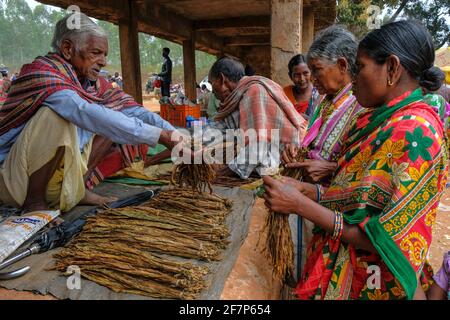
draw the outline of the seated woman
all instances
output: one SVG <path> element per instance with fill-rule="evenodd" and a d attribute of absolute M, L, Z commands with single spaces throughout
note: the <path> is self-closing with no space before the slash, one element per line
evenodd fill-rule
<path fill-rule="evenodd" d="M 283 90 L 286 95 L 292 103 L 297 112 L 306 118 L 309 118 L 318 104 L 320 99 L 320 95 L 317 90 L 313 85 L 311 81 L 311 72 L 306 62 L 305 55 L 299 54 L 290 59 L 288 66 L 289 76 L 293 83 L 293 85 L 286 86 Z"/>
<path fill-rule="evenodd" d="M 309 122 L 307 132 L 300 149 L 292 146 L 287 146 L 282 156 L 282 162 L 290 164 L 288 167 L 302 167 L 304 172 L 304 181 L 327 183 L 336 168 L 336 161 L 339 157 L 341 151 L 342 137 L 362 110 L 355 97 L 352 90 L 352 78 L 356 69 L 355 60 L 357 49 L 357 43 L 353 34 L 341 27 L 331 26 L 318 34 L 314 40 L 307 55 L 307 61 L 312 73 L 314 85 L 321 95 L 325 95 L 320 104 L 315 110 Z M 301 150 L 308 160 L 301 162 L 296 162 L 296 155 Z"/>
<path fill-rule="evenodd" d="M 318 199 L 313 185 L 288 179 L 276 180 L 270 177 L 264 178 L 266 188 L 265 203 L 272 211 L 297 214 L 313 222 L 318 227 L 308 249 L 308 257 L 304 271 L 296 289 L 299 299 L 426 299 L 425 293 L 431 282 L 431 268 L 426 260 L 432 239 L 432 228 L 440 198 L 447 179 L 447 150 L 444 146 L 444 132 L 442 122 L 433 108 L 424 101 L 421 86 L 431 89 L 440 87 L 439 70 L 433 66 L 435 56 L 432 38 L 425 28 L 415 22 L 400 21 L 387 24 L 367 35 L 360 43 L 357 58 L 358 69 L 354 88 L 357 99 L 368 111 L 362 114 L 346 136 L 342 156 L 338 162 L 337 173 L 328 189 Z"/>

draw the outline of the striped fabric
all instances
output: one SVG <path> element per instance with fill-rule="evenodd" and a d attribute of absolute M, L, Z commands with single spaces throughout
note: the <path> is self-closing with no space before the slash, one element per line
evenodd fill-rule
<path fill-rule="evenodd" d="M 270 141 L 270 130 L 275 129 L 280 130 L 280 139 L 282 144 L 292 143 L 299 145 L 304 135 L 307 123 L 305 119 L 295 110 L 292 104 L 285 94 L 281 86 L 269 79 L 259 76 L 252 76 L 241 79 L 237 87 L 221 105 L 215 120 L 218 121 L 225 119 L 237 109 L 239 109 L 239 123 L 240 129 L 246 130 L 251 129 L 256 129 L 260 139 L 264 138 Z M 262 136 L 261 132 L 266 132 L 265 137 Z"/>
<path fill-rule="evenodd" d="M 127 107 L 138 106 L 132 97 L 116 87 L 115 90 L 105 79 L 100 77 L 97 85 L 97 89 L 93 87 L 87 90 L 83 89 L 72 66 L 56 53 L 50 53 L 44 57 L 37 57 L 31 64 L 27 64 L 22 67 L 19 77 L 14 81 L 4 102 L 0 107 L 0 136 L 8 131 L 25 123 L 35 114 L 47 97 L 58 91 L 67 89 L 75 91 L 84 99 L 91 103 L 95 103 L 103 105 L 114 110 L 120 110 Z"/>

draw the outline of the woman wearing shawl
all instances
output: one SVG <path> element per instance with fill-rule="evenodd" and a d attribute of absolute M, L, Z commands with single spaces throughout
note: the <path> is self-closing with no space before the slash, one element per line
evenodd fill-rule
<path fill-rule="evenodd" d="M 447 177 L 447 150 L 444 146 L 444 132 L 442 123 L 437 113 L 424 100 L 420 86 L 432 91 L 440 86 L 439 71 L 433 66 L 434 52 L 431 36 L 421 25 L 406 20 L 388 24 L 368 34 L 360 43 L 357 56 L 358 72 L 355 79 L 355 94 L 358 100 L 368 111 L 362 114 L 346 136 L 342 156 L 338 162 L 337 172 L 329 187 L 319 199 L 313 194 L 314 186 L 286 179 L 278 181 L 269 177 L 265 178 L 267 204 L 273 211 L 298 214 L 315 223 L 317 228 L 308 250 L 308 259 L 296 290 L 298 297 L 304 299 L 423 299 L 431 281 L 431 269 L 426 259 L 432 240 L 432 227 L 435 220 L 436 211 Z"/>
<path fill-rule="evenodd" d="M 287 145 L 282 155 L 282 160 L 288 168 L 303 168 L 302 180 L 317 183 L 317 191 L 321 190 L 322 185 L 328 185 L 336 167 L 336 162 L 340 155 L 343 136 L 363 109 L 356 100 L 352 90 L 352 77 L 356 70 L 355 60 L 357 51 L 357 43 L 353 34 L 339 26 L 332 26 L 321 31 L 314 40 L 307 55 L 307 60 L 312 73 L 314 86 L 323 97 L 319 105 L 315 108 L 309 123 L 306 135 L 301 144 L 301 148 Z M 299 246 L 298 264 L 300 267 L 304 263 L 306 256 L 306 246 L 312 238 L 313 224 L 299 217 L 298 222 L 298 232 L 301 237 L 298 242 Z M 296 158 L 299 151 L 305 160 L 299 163 Z"/>
<path fill-rule="evenodd" d="M 304 180 L 324 184 L 329 183 L 330 178 L 336 167 L 336 162 L 340 155 L 342 142 L 342 137 L 362 110 L 355 97 L 352 90 L 352 77 L 356 71 L 355 60 L 357 48 L 357 43 L 353 34 L 339 26 L 331 26 L 318 34 L 311 46 L 307 56 L 308 65 L 311 70 L 314 85 L 320 94 L 325 96 L 316 108 L 309 122 L 307 132 L 300 149 L 289 145 L 281 157 L 288 167 L 299 167 L 304 169 Z M 299 151 L 305 156 L 306 160 L 302 162 L 296 162 L 296 156 Z"/>

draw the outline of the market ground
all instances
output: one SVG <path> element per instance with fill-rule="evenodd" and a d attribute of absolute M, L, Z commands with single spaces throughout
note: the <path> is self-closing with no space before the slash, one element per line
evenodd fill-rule
<path fill-rule="evenodd" d="M 143 98 L 143 103 L 146 109 L 147 109 L 153 112 L 159 112 L 160 110 L 159 99 L 156 98 L 152 95 L 145 95 L 144 93 Z"/>

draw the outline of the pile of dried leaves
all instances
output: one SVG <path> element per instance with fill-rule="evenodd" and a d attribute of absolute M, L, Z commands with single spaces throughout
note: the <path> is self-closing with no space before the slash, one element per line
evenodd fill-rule
<path fill-rule="evenodd" d="M 191 187 L 194 192 L 202 192 L 206 191 L 207 186 L 211 194 L 212 192 L 212 183 L 216 176 L 215 172 L 212 166 L 208 164 L 179 164 L 174 167 L 171 178 L 171 184 L 181 187 L 187 186 Z"/>
<path fill-rule="evenodd" d="M 211 185 L 217 186 L 228 187 L 232 188 L 235 187 L 240 187 L 244 185 L 250 184 L 260 179 L 259 177 L 251 177 L 247 179 L 242 179 L 238 176 L 234 177 L 224 176 L 218 176 L 216 175 L 214 179 L 213 181 L 212 179 Z M 169 181 L 173 178 L 171 177 L 173 176 L 164 174 L 165 175 L 160 175 L 158 176 L 158 180 L 162 180 Z"/>
<path fill-rule="evenodd" d="M 130 293 L 149 296 L 156 298 L 179 299 L 195 299 L 206 286 L 203 277 L 209 271 L 207 267 L 184 261 L 176 257 L 207 261 L 221 260 L 221 252 L 227 247 L 229 232 L 225 224 L 225 218 L 231 210 L 231 202 L 213 194 L 194 194 L 188 190 L 176 188 L 161 192 L 155 199 L 141 205 L 117 209 L 109 209 L 89 218 L 81 234 L 59 253 L 55 255 L 56 261 L 55 269 L 64 272 L 70 264 L 80 266 L 82 276 L 90 280 L 107 287 L 116 292 Z"/>

